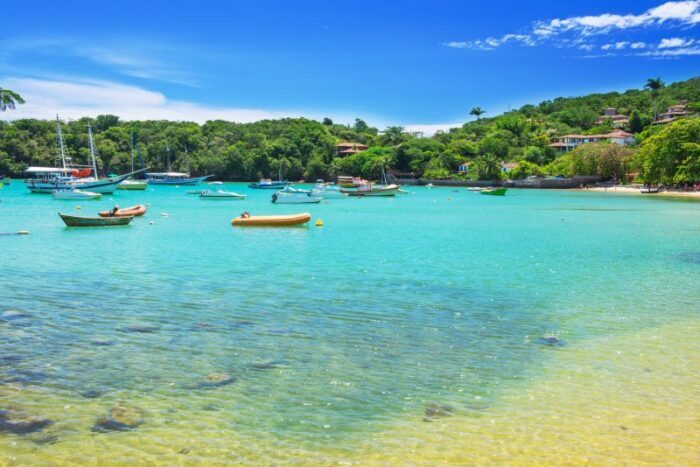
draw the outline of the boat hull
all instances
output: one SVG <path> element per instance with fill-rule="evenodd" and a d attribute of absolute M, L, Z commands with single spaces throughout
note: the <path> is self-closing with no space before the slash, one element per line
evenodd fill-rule
<path fill-rule="evenodd" d="M 99 193 L 85 191 L 81 190 L 55 190 L 52 195 L 54 199 L 62 200 L 99 199 L 103 196 Z"/>
<path fill-rule="evenodd" d="M 179 180 L 162 180 L 148 179 L 147 183 L 151 185 L 195 185 L 200 183 L 211 176 L 203 176 L 201 177 L 187 178 Z"/>
<path fill-rule="evenodd" d="M 356 197 L 382 197 L 395 196 L 398 191 L 400 187 L 398 186 L 389 186 L 391 187 L 379 188 L 374 188 L 367 190 L 341 190 L 341 192 L 349 196 Z"/>
<path fill-rule="evenodd" d="M 302 213 L 298 214 L 269 216 L 251 216 L 247 218 L 238 217 L 232 220 L 232 226 L 247 226 L 270 227 L 283 227 L 301 225 L 305 224 L 311 220 L 311 214 L 307 213 Z"/>
<path fill-rule="evenodd" d="M 127 190 L 136 191 L 145 190 L 147 186 L 147 181 L 140 181 L 126 180 L 120 184 L 118 188 L 121 190 Z"/>
<path fill-rule="evenodd" d="M 293 194 L 277 193 L 272 196 L 272 203 L 277 204 L 311 204 L 320 203 L 323 198 L 319 196 L 312 196 L 312 195 L 303 193 L 299 194 Z"/>
<path fill-rule="evenodd" d="M 147 209 L 144 205 L 137 205 L 128 208 L 120 209 L 114 214 L 112 214 L 108 211 L 102 211 L 98 212 L 98 215 L 103 218 L 114 217 L 137 217 L 142 216 L 146 213 Z"/>
<path fill-rule="evenodd" d="M 290 185 L 290 182 L 280 182 L 262 183 L 256 182 L 248 184 L 248 187 L 254 189 L 271 189 L 278 190 Z"/>
<path fill-rule="evenodd" d="M 31 179 L 24 180 L 28 188 L 33 193 L 50 194 L 57 190 L 75 190 L 75 189 L 102 194 L 112 194 L 129 175 L 125 175 L 115 178 L 82 183 L 79 181 L 43 181 Z"/>
<path fill-rule="evenodd" d="M 211 200 L 243 200 L 247 196 L 236 193 L 231 192 L 219 193 L 215 193 L 201 192 L 199 196 L 200 199 Z"/>
<path fill-rule="evenodd" d="M 497 189 L 491 189 L 481 190 L 479 193 L 483 195 L 499 196 L 503 196 L 507 193 L 507 188 L 499 188 Z"/>
<path fill-rule="evenodd" d="M 69 227 L 104 227 L 128 225 L 133 220 L 133 216 L 121 217 L 96 217 L 98 218 L 73 216 L 65 214 L 59 213 L 59 215 L 64 222 Z"/>

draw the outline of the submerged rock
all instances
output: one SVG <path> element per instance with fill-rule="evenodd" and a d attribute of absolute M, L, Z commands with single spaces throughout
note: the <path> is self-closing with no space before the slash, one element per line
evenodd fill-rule
<path fill-rule="evenodd" d="M 114 341 L 111 340 L 107 338 L 98 337 L 91 340 L 90 343 L 91 344 L 95 346 L 109 346 L 114 345 Z"/>
<path fill-rule="evenodd" d="M 538 338 L 538 343 L 548 346 L 553 346 L 560 347 L 566 345 L 566 341 L 554 335 L 545 335 Z"/>
<path fill-rule="evenodd" d="M 690 251 L 688 252 L 684 252 L 677 255 L 678 259 L 684 262 L 692 264 L 700 265 L 700 252 L 694 251 Z"/>
<path fill-rule="evenodd" d="M 0 319 L 8 321 L 19 319 L 24 319 L 31 318 L 31 314 L 18 310 L 6 310 L 0 314 Z"/>
<path fill-rule="evenodd" d="M 105 391 L 104 391 L 100 389 L 87 389 L 85 390 L 80 392 L 80 395 L 85 398 L 91 399 L 98 398 L 104 395 Z"/>
<path fill-rule="evenodd" d="M 223 373 L 210 373 L 201 381 L 194 386 L 193 389 L 214 388 L 223 386 L 231 384 L 235 382 L 235 378 L 229 374 Z"/>
<path fill-rule="evenodd" d="M 16 434 L 26 434 L 39 431 L 51 425 L 54 422 L 45 418 L 27 414 L 23 412 L 11 409 L 0 409 L 0 432 L 4 431 Z"/>
<path fill-rule="evenodd" d="M 449 417 L 453 415 L 453 409 L 450 405 L 433 403 L 428 405 L 425 409 L 425 421 L 430 421 L 433 419 L 445 417 Z"/>
<path fill-rule="evenodd" d="M 151 324 L 142 323 L 140 324 L 131 324 L 120 329 L 125 332 L 142 333 L 154 333 L 160 330 L 159 326 Z"/>
<path fill-rule="evenodd" d="M 265 360 L 261 361 L 253 362 L 248 365 L 250 370 L 259 371 L 278 368 L 285 365 L 286 362 L 279 360 Z"/>
<path fill-rule="evenodd" d="M 97 432 L 124 431 L 129 431 L 135 429 L 144 423 L 143 417 L 144 413 L 141 409 L 120 404 L 116 407 L 112 408 L 107 416 L 98 418 L 93 426 L 92 431 Z"/>

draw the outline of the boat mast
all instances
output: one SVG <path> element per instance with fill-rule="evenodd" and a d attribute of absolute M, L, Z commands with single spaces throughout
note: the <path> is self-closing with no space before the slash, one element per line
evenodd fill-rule
<path fill-rule="evenodd" d="M 166 144 L 167 162 L 167 166 L 168 172 L 172 172 L 171 166 L 170 149 L 167 141 L 164 143 Z"/>
<path fill-rule="evenodd" d="M 96 180 L 100 180 L 99 179 L 97 168 L 95 150 L 91 125 L 87 125 L 88 130 L 89 142 L 91 155 L 94 174 Z"/>
<path fill-rule="evenodd" d="M 130 153 L 131 157 L 131 171 L 133 174 L 134 170 L 134 157 L 135 139 L 135 135 L 132 128 L 131 134 L 130 149 L 131 149 Z"/>
<path fill-rule="evenodd" d="M 184 144 L 185 157 L 186 171 L 189 175 L 190 173 L 189 159 L 188 148 L 186 142 Z"/>
<path fill-rule="evenodd" d="M 60 149 L 63 170 L 67 168 L 66 159 L 66 153 L 64 143 L 60 121 L 58 115 L 56 115 L 57 137 Z"/>

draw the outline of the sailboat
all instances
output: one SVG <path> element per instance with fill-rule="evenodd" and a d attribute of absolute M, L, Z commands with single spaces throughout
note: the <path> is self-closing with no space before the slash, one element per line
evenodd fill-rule
<path fill-rule="evenodd" d="M 362 197 L 367 196 L 371 197 L 390 196 L 395 196 L 401 186 L 394 184 L 388 184 L 384 167 L 382 167 L 382 179 L 383 183 L 379 184 L 374 184 L 368 183 L 358 186 L 357 189 L 341 189 L 341 192 L 349 196 L 358 197 Z"/>
<path fill-rule="evenodd" d="M 88 124 L 88 131 L 92 166 L 84 166 L 74 165 L 71 158 L 66 152 L 60 121 L 57 115 L 57 137 L 59 145 L 62 167 L 30 167 L 24 172 L 30 176 L 24 181 L 29 190 L 34 193 L 46 193 L 50 194 L 56 191 L 78 189 L 95 193 L 106 194 L 111 194 L 118 188 L 119 184 L 132 175 L 141 171 L 134 172 L 119 176 L 100 179 L 98 175 L 92 127 Z"/>
<path fill-rule="evenodd" d="M 147 186 L 146 180 L 137 180 L 130 178 L 125 180 L 119 185 L 119 189 L 124 190 L 145 190 Z M 135 140 L 135 136 L 133 130 L 132 130 L 130 143 L 131 147 L 131 171 L 134 172 L 134 156 Z M 144 167 L 143 158 L 139 149 L 137 149 L 139 155 L 141 160 L 142 170 Z"/>
<path fill-rule="evenodd" d="M 170 149 L 168 144 L 166 141 L 166 149 L 168 160 L 168 172 L 156 173 L 154 172 L 150 173 L 146 173 L 146 179 L 149 184 L 160 185 L 196 185 L 212 176 L 212 175 L 197 177 L 191 177 L 189 173 L 173 172 L 172 173 L 170 157 Z"/>
<path fill-rule="evenodd" d="M 279 171 L 278 175 L 279 179 L 278 181 L 273 181 L 270 179 L 262 179 L 258 182 L 251 183 L 247 186 L 250 188 L 257 189 L 272 189 L 279 190 L 284 188 L 290 184 L 290 182 L 282 180 L 282 165 L 280 160 Z"/>

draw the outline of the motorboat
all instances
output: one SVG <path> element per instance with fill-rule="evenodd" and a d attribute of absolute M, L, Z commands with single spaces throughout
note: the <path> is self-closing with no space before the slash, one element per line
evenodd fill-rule
<path fill-rule="evenodd" d="M 284 189 L 277 192 L 272 195 L 272 203 L 279 204 L 297 204 L 318 203 L 323 199 L 322 196 L 317 195 L 313 195 L 310 191 L 306 190 L 296 189 L 292 187 L 285 187 Z"/>
<path fill-rule="evenodd" d="M 485 195 L 504 196 L 506 193 L 508 189 L 506 188 L 497 188 L 494 187 L 490 188 L 484 189 L 480 191 L 480 194 Z"/>
<path fill-rule="evenodd" d="M 314 196 L 320 196 L 325 199 L 340 198 L 346 197 L 338 186 L 325 183 L 319 183 L 309 192 Z"/>
<path fill-rule="evenodd" d="M 257 216 L 240 216 L 235 218 L 231 222 L 233 226 L 255 226 L 278 227 L 293 226 L 305 224 L 311 220 L 311 214 L 307 213 L 301 213 L 297 214 L 281 215 Z"/>
<path fill-rule="evenodd" d="M 77 189 L 59 189 L 53 191 L 52 195 L 54 199 L 64 199 L 68 200 L 83 199 L 101 199 L 102 194 L 94 192 L 81 190 Z"/>
<path fill-rule="evenodd" d="M 659 188 L 657 187 L 644 187 L 640 189 L 640 193 L 645 194 L 652 194 L 659 193 Z"/>
<path fill-rule="evenodd" d="M 121 190 L 145 190 L 148 184 L 146 180 L 141 180 L 127 179 L 120 183 L 118 188 Z"/>
<path fill-rule="evenodd" d="M 200 192 L 200 199 L 229 200 L 240 200 L 245 198 L 246 196 L 238 193 L 219 190 L 212 191 L 210 190 L 205 190 Z"/>
<path fill-rule="evenodd" d="M 278 190 L 285 187 L 289 186 L 291 182 L 285 181 L 273 181 L 270 179 L 262 179 L 258 182 L 251 183 L 247 186 L 250 188 L 257 189 L 273 189 Z"/>
<path fill-rule="evenodd" d="M 483 188 L 481 187 L 468 187 L 467 190 L 473 192 L 479 192 L 483 190 Z"/>
<path fill-rule="evenodd" d="M 134 216 L 118 217 L 83 217 L 64 214 L 59 212 L 59 215 L 64 222 L 69 227 L 93 227 L 116 226 L 127 225 L 133 220 Z"/>
<path fill-rule="evenodd" d="M 101 217 L 130 217 L 128 216 L 136 217 L 143 216 L 147 210 L 146 206 L 142 205 L 137 205 L 126 208 L 118 209 L 114 214 L 110 211 L 101 211 L 97 213 Z"/>

